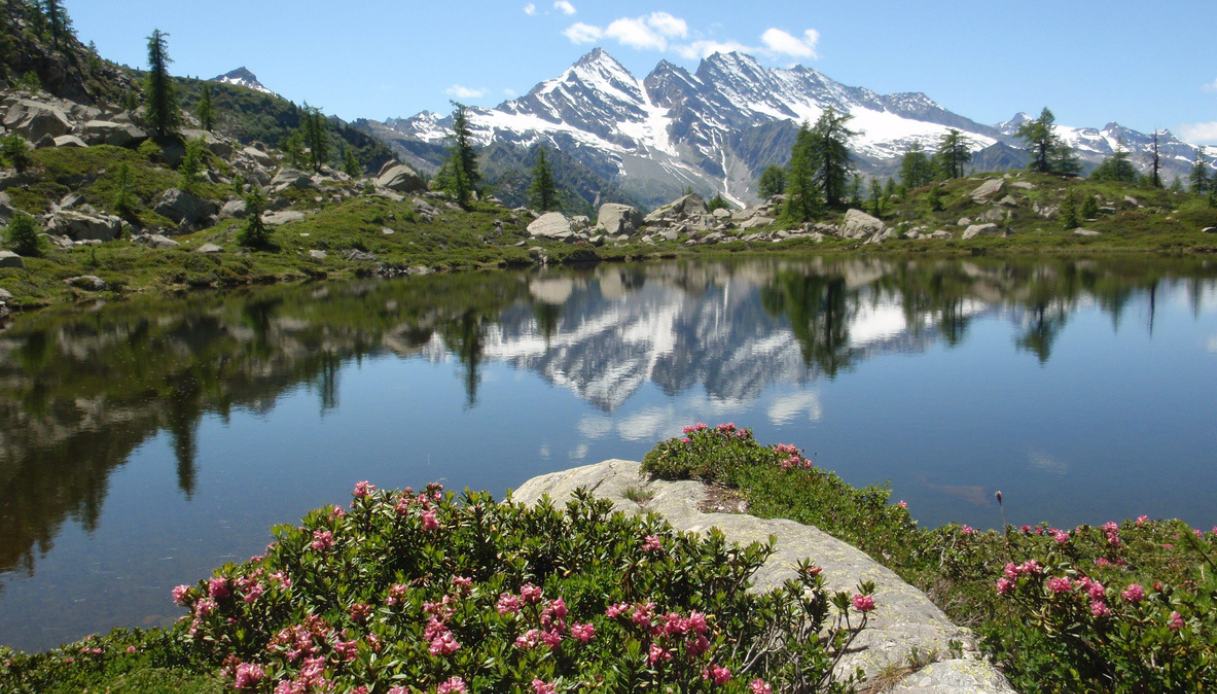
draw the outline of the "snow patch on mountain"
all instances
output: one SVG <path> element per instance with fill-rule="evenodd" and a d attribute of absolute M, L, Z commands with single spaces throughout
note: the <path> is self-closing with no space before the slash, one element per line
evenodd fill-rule
<path fill-rule="evenodd" d="M 213 78 L 212 81 L 219 82 L 225 84 L 248 88 L 258 92 L 270 95 L 275 95 L 275 92 L 264 86 L 250 70 L 243 66 L 236 69 Z"/>

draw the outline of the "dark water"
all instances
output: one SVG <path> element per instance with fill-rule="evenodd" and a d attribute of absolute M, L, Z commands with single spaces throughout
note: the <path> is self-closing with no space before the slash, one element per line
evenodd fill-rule
<path fill-rule="evenodd" d="M 266 289 L 247 293 L 133 302 L 27 316 L 0 337 L 0 642 L 33 650 L 117 625 L 165 624 L 177 616 L 168 588 L 260 550 L 273 523 L 294 521 L 313 506 L 345 501 L 354 480 L 369 479 L 382 486 L 420 485 L 433 480 L 501 492 L 536 474 L 611 457 L 635 458 L 687 422 L 729 420 L 754 427 L 763 442 L 792 441 L 855 484 L 888 483 L 924 525 L 956 521 L 989 527 L 1000 523 L 991 493 L 1003 489 L 1011 522 L 1091 523 L 1137 515 L 1178 516 L 1207 529 L 1217 515 L 1217 264 L 1198 261 L 768 261 L 599 267 L 594 270 L 434 277 L 401 282 Z"/>

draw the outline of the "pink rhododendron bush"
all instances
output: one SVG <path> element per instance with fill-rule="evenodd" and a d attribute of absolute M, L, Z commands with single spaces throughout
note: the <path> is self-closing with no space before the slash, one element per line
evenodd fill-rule
<path fill-rule="evenodd" d="M 746 429 L 731 424 L 686 426 L 681 436 L 661 442 L 644 458 L 643 471 L 662 479 L 696 479 L 730 488 L 743 497 L 750 513 L 764 517 L 783 517 L 816 526 L 863 549 L 928 594 L 955 622 L 975 628 L 985 650 L 1020 691 L 1111 691 L 1152 692 L 1217 690 L 1217 529 L 1202 532 L 1176 520 L 1138 519 L 1063 530 L 1046 524 L 980 531 L 965 525 L 922 530 L 902 502 L 891 503 L 889 490 L 877 487 L 856 488 L 812 463 L 790 444 L 763 445 Z"/>
<path fill-rule="evenodd" d="M 816 570 L 801 571 L 801 580 L 764 596 L 747 593 L 749 578 L 767 556 L 767 547 L 731 547 L 717 533 L 705 538 L 677 533 L 659 519 L 637 519 L 611 514 L 611 504 L 581 495 L 565 508 L 497 503 L 486 494 L 468 493 L 460 499 L 433 486 L 421 492 L 380 490 L 359 482 L 350 505 L 311 512 L 300 527 L 280 527 L 264 556 L 221 568 L 212 578 L 173 590 L 173 598 L 187 613 L 180 626 L 181 638 L 206 653 L 234 689 L 288 693 L 342 691 L 393 692 L 532 692 L 669 690 L 691 692 L 836 691 L 848 685 L 830 680 L 829 669 L 864 623 L 875 601 L 868 593 L 828 595 Z"/>

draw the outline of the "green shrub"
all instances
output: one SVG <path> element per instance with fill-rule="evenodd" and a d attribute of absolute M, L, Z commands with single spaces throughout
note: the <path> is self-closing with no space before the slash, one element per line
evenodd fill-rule
<path fill-rule="evenodd" d="M 31 162 L 28 145 L 23 137 L 15 133 L 11 133 L 0 139 L 0 155 L 7 164 L 19 172 L 24 172 L 29 166 Z"/>
<path fill-rule="evenodd" d="M 749 593 L 748 580 L 770 551 L 756 544 L 743 548 L 728 545 L 721 534 L 679 533 L 656 517 L 627 517 L 581 490 L 561 511 L 545 500 L 533 507 L 494 500 L 487 494 L 468 492 L 459 499 L 433 485 L 422 491 L 380 491 L 361 481 L 349 509 L 325 508 L 306 515 L 302 526 L 280 526 L 264 556 L 221 568 L 211 579 L 174 589 L 174 597 L 191 615 L 180 628 L 185 638 L 237 685 L 267 691 L 278 684 L 344 691 L 359 684 L 377 692 L 404 685 L 403 691 L 562 691 L 679 691 L 744 690 L 751 685 L 785 691 L 843 691 L 849 684 L 832 681 L 830 669 L 866 622 L 869 599 L 855 607 L 848 593 L 827 594 L 818 571 L 805 564 L 798 580 L 768 594 Z M 858 595 L 869 595 L 873 588 L 864 584 Z"/>
<path fill-rule="evenodd" d="M 163 162 L 164 158 L 163 150 L 159 144 L 150 138 L 141 143 L 137 149 L 137 153 L 149 162 L 158 163 Z"/>
<path fill-rule="evenodd" d="M 255 186 L 245 198 L 246 206 L 246 221 L 238 237 L 238 244 L 250 248 L 259 248 L 266 247 L 269 243 L 270 235 L 261 217 L 265 207 L 265 201 L 260 190 Z"/>
<path fill-rule="evenodd" d="M 205 152 L 205 143 L 200 137 L 187 140 L 183 157 L 179 165 L 178 170 L 181 189 L 188 191 L 194 191 L 201 179 L 202 174 L 206 167 Z"/>
<path fill-rule="evenodd" d="M 6 238 L 9 247 L 19 255 L 29 257 L 40 255 L 40 229 L 38 223 L 32 216 L 18 212 L 10 221 L 7 227 Z"/>

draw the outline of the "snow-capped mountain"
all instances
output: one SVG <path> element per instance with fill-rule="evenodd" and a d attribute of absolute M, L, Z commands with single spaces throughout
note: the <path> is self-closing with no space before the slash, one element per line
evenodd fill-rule
<path fill-rule="evenodd" d="M 254 74 L 244 66 L 242 66 L 227 73 L 214 77 L 212 81 L 238 86 L 245 87 L 266 94 L 274 95 L 274 92 L 262 84 Z"/>
<path fill-rule="evenodd" d="M 527 147 L 542 143 L 571 155 L 639 202 L 650 204 L 668 200 L 688 186 L 706 194 L 717 192 L 740 204 L 756 200 L 754 182 L 765 165 L 786 162 L 799 123 L 816 120 L 827 107 L 850 114 L 856 168 L 868 175 L 890 175 L 897 168 L 899 157 L 915 144 L 930 150 L 951 127 L 962 131 L 977 154 L 978 166 L 1008 166 L 1020 153 L 1012 151 L 1019 117 L 994 128 L 949 111 L 922 93 L 879 94 L 866 88 L 846 86 L 809 67 L 766 68 L 749 55 L 736 52 L 715 54 L 701 61 L 694 73 L 664 60 L 640 80 L 600 47 L 591 51 L 556 78 L 542 82 L 525 95 L 491 108 L 471 108 L 470 121 L 477 143 Z M 391 145 L 412 164 L 432 171 L 442 159 L 451 118 L 425 111 L 410 118 L 360 122 L 362 127 Z M 1136 154 L 1150 137 L 1112 124 L 1102 131 L 1062 127 L 1062 134 L 1079 145 L 1084 161 L 1096 163 L 1111 130 Z M 1167 178 L 1180 173 L 1194 158 L 1196 149 L 1165 134 L 1159 137 L 1164 156 L 1180 166 L 1167 168 Z"/>

